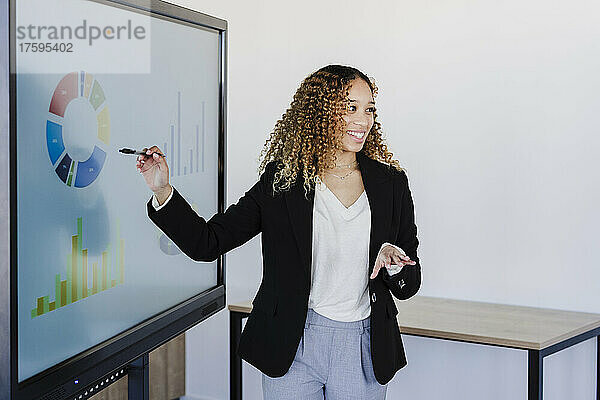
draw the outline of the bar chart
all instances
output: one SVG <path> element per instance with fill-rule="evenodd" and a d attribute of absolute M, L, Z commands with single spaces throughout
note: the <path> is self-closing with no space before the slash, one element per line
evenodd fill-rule
<path fill-rule="evenodd" d="M 88 249 L 82 249 L 83 227 L 83 217 L 77 217 L 77 234 L 71 236 L 71 248 L 66 261 L 66 279 L 61 279 L 61 273 L 55 275 L 54 300 L 50 302 L 50 295 L 41 296 L 36 298 L 36 305 L 31 311 L 31 318 L 37 317 L 60 308 L 124 283 L 124 241 L 120 236 L 120 225 L 117 219 L 116 237 L 113 241 L 116 253 L 112 254 L 111 243 L 109 243 L 101 254 L 99 262 L 93 262 L 91 270 L 92 286 L 89 285 Z"/>
<path fill-rule="evenodd" d="M 177 109 L 176 122 L 169 125 L 170 141 L 164 142 L 163 151 L 169 156 L 172 163 L 170 167 L 170 177 L 189 175 L 200 172 L 204 172 L 205 125 L 205 103 L 203 100 L 200 112 L 201 120 L 197 123 L 193 125 L 194 130 L 190 133 L 182 132 L 182 100 L 181 91 L 177 91 Z M 189 148 L 185 152 L 184 156 L 189 155 L 188 160 L 182 160 L 182 134 L 188 142 L 195 139 L 194 145 Z"/>

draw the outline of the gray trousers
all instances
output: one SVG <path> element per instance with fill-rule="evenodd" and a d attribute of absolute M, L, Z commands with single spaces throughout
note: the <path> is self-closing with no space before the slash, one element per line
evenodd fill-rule
<path fill-rule="evenodd" d="M 382 385 L 376 381 L 373 370 L 370 349 L 370 316 L 361 321 L 348 322 L 334 321 L 309 309 L 302 337 L 292 364 L 287 373 L 281 377 L 272 378 L 262 373 L 262 384 L 264 400 L 385 400 L 387 385 Z"/>

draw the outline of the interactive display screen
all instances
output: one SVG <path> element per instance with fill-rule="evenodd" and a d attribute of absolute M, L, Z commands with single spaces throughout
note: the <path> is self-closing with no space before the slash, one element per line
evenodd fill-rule
<path fill-rule="evenodd" d="M 218 284 L 216 263 L 195 262 L 188 258 L 148 219 L 146 205 L 152 193 L 135 167 L 135 157 L 117 152 L 122 147 L 140 149 L 157 144 L 167 156 L 171 183 L 206 220 L 217 212 L 218 197 L 219 32 L 170 19 L 146 15 L 125 7 L 97 1 L 75 0 L 16 1 L 17 46 L 16 51 L 17 244 L 18 314 L 18 381 L 22 381 L 88 349 Z"/>

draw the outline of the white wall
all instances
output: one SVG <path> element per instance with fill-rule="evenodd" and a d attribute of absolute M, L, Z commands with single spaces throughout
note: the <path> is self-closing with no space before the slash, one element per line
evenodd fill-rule
<path fill-rule="evenodd" d="M 379 86 L 378 113 L 392 151 L 408 173 L 415 203 L 423 277 L 421 295 L 435 296 L 599 313 L 600 175 L 596 161 L 600 152 L 600 41 L 600 3 L 591 0 L 551 1 L 534 0 L 480 1 L 322 1 L 230 1 L 176 0 L 179 4 L 229 21 L 228 205 L 234 203 L 255 181 L 258 154 L 271 129 L 289 105 L 294 91 L 305 76 L 329 62 L 354 65 L 376 79 Z M 397 373 L 388 390 L 388 399 L 525 399 L 527 358 L 524 351 L 403 336 L 409 365 Z M 228 313 L 223 311 L 187 333 L 187 393 L 201 399 L 226 399 L 229 395 Z M 595 340 L 589 340 L 545 359 L 545 399 L 595 399 Z M 252 299 L 261 280 L 260 236 L 228 254 L 227 289 L 228 302 Z M 244 399 L 262 399 L 260 372 L 244 362 Z"/>

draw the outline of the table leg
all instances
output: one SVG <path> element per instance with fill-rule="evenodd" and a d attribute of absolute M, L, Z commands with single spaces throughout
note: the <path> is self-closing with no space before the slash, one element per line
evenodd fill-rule
<path fill-rule="evenodd" d="M 243 313 L 232 311 L 230 311 L 230 400 L 242 400 L 242 361 L 235 351 L 238 344 L 242 329 L 242 321 Z"/>
<path fill-rule="evenodd" d="M 543 358 L 539 350 L 533 350 L 529 349 L 528 352 L 528 400 L 543 400 Z"/>

